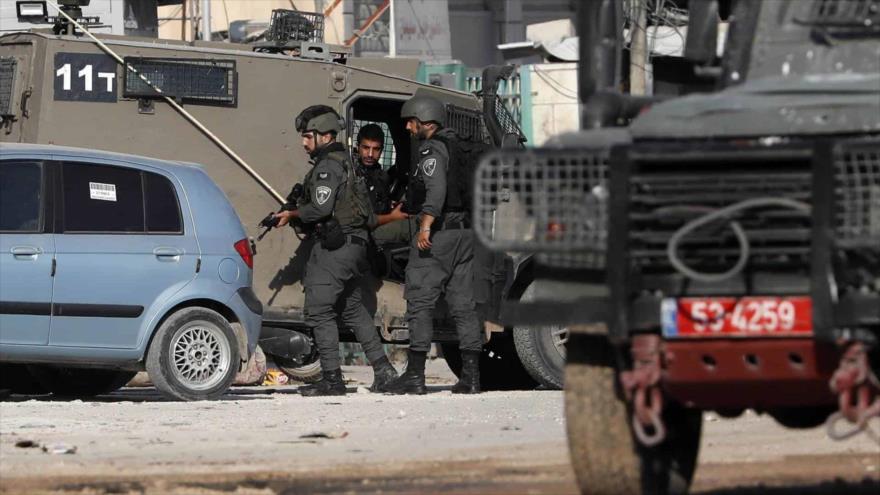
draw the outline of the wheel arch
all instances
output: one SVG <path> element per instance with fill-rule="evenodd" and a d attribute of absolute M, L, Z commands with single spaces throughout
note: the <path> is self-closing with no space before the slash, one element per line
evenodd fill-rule
<path fill-rule="evenodd" d="M 243 359 L 246 364 L 248 353 L 247 345 L 248 339 L 245 331 L 238 316 L 230 307 L 218 301 L 208 298 L 192 298 L 177 303 L 165 311 L 150 330 L 149 336 L 142 351 L 142 360 L 146 360 L 146 356 L 149 350 L 153 340 L 159 329 L 170 316 L 183 309 L 191 307 L 202 307 L 213 310 L 225 318 L 230 324 L 237 340 L 239 351 L 239 361 Z M 243 365 L 239 362 L 239 369 Z"/>

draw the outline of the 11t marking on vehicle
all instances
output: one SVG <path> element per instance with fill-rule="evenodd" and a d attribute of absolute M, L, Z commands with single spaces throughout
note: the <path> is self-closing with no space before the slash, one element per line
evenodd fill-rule
<path fill-rule="evenodd" d="M 54 63 L 54 71 L 55 80 L 54 99 L 68 101 L 105 102 L 117 102 L 117 65 L 115 61 L 106 55 L 71 53 L 56 53 Z"/>

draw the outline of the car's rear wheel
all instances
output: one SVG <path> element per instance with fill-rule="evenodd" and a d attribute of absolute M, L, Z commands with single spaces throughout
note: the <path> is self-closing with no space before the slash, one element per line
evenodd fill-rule
<path fill-rule="evenodd" d="M 585 494 L 630 493 L 686 494 L 695 470 L 701 430 L 701 411 L 686 410 L 673 404 L 667 406 L 663 416 L 667 429 L 667 439 L 657 447 L 647 448 L 636 443 L 631 430 L 631 412 L 618 386 L 613 348 L 605 338 L 572 335 L 569 341 L 565 383 L 565 415 L 572 464 L 581 492 Z"/>
<path fill-rule="evenodd" d="M 189 307 L 176 312 L 165 320 L 153 338 L 147 354 L 146 367 L 151 380 L 160 392 L 171 398 L 190 401 L 215 399 L 225 393 L 235 378 L 239 365 L 239 355 L 237 339 L 229 322 L 220 314 L 210 309 L 199 307 Z"/>
<path fill-rule="evenodd" d="M 567 328 L 560 326 L 518 326 L 513 329 L 513 337 L 517 354 L 524 368 L 534 380 L 544 387 L 552 389 L 562 389 L 565 371 L 566 353 L 565 346 L 569 333 Z M 530 285 L 520 298 L 520 302 L 531 302 L 535 301 L 534 292 L 534 285 Z"/>
<path fill-rule="evenodd" d="M 46 390 L 57 396 L 68 397 L 91 397 L 110 393 L 122 387 L 136 375 L 135 371 L 80 368 L 74 368 L 50 365 L 28 365 L 27 369 L 31 376 Z"/>

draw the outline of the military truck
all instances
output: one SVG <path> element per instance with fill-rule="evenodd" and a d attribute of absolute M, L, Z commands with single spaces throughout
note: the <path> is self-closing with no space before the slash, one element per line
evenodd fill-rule
<path fill-rule="evenodd" d="M 485 158 L 478 167 L 475 194 L 475 227 L 480 240 L 498 252 L 513 252 L 516 259 L 528 259 L 536 276 L 531 302 L 512 301 L 501 309 L 506 324 L 568 327 L 565 410 L 572 464 L 582 493 L 686 493 L 696 468 L 703 410 L 734 418 L 749 408 L 769 415 L 786 427 L 805 428 L 826 424 L 830 438 L 841 439 L 861 433 L 880 412 L 880 100 L 880 6 L 877 1 L 691 1 L 686 51 L 694 77 L 714 83 L 714 91 L 665 100 L 621 94 L 621 1 L 582 2 L 578 20 L 581 48 L 579 91 L 583 110 L 581 132 L 559 136 L 541 149 L 498 152 Z M 714 53 L 719 6 L 733 8 L 724 53 L 719 59 Z"/>
<path fill-rule="evenodd" d="M 387 135 L 381 164 L 393 175 L 395 199 L 403 195 L 415 148 L 399 117 L 403 102 L 420 91 L 446 102 L 451 124 L 464 138 L 517 145 L 523 136 L 493 93 L 499 79 L 510 74 L 509 69 L 489 69 L 483 84 L 486 97 L 418 83 L 414 80 L 419 62 L 411 59 L 354 58 L 346 47 L 324 44 L 322 15 L 278 9 L 261 41 L 250 45 L 198 41 L 190 42 L 98 35 L 106 49 L 58 16 L 55 28 L 3 35 L 0 41 L 0 142 L 44 143 L 101 149 L 202 164 L 227 195 L 254 239 L 263 231 L 257 224 L 270 212 L 277 211 L 288 190 L 305 175 L 309 165 L 293 123 L 294 116 L 308 105 L 326 104 L 341 112 L 348 125 L 340 140 L 352 146 L 359 127 L 369 122 L 379 123 Z M 306 382 L 320 376 L 317 353 L 302 319 L 302 276 L 309 246 L 298 238 L 293 228 L 269 232 L 256 246 L 254 288 L 265 307 L 262 349 L 290 374 Z M 380 287 L 371 306 L 382 338 L 389 343 L 407 342 L 401 263 L 406 263 L 406 245 L 384 251 L 385 265 L 397 266 L 373 282 Z M 536 386 L 517 358 L 510 329 L 492 325 L 482 364 L 486 388 Z M 495 320 L 492 300 L 496 301 L 507 278 L 502 259 L 484 259 L 491 254 L 485 251 L 477 275 L 482 283 L 478 298 L 486 321 Z M 436 337 L 453 369 L 458 369 L 454 327 L 446 322 L 440 311 Z M 110 55 L 110 50 L 160 90 L 162 94 Z M 195 118 L 205 129 L 185 117 L 165 96 Z M 561 383 L 561 364 L 552 371 Z M 353 341 L 353 333 L 344 331 L 343 339 Z"/>

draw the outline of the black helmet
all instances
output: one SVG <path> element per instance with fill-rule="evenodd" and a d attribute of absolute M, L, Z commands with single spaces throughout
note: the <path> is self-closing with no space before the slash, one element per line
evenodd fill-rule
<path fill-rule="evenodd" d="M 303 110 L 295 119 L 295 127 L 298 132 L 303 133 L 313 131 L 323 134 L 331 132 L 341 132 L 344 128 L 345 122 L 334 109 L 326 105 L 313 105 Z"/>
<path fill-rule="evenodd" d="M 446 112 L 444 104 L 434 97 L 417 95 L 405 102 L 401 111 L 401 118 L 406 119 L 411 118 L 415 118 L 424 123 L 430 122 L 434 122 L 443 127 L 446 123 Z"/>

